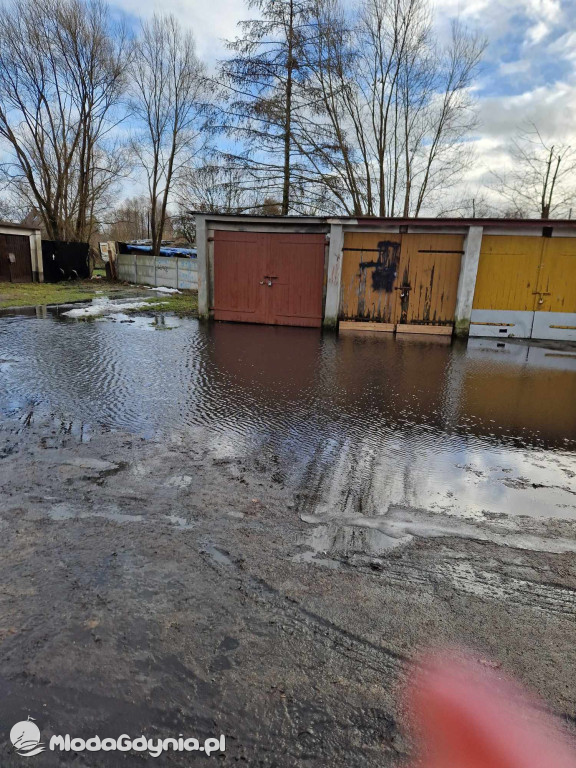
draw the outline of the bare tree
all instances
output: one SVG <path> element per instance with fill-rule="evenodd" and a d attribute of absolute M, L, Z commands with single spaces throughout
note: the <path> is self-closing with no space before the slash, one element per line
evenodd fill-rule
<path fill-rule="evenodd" d="M 219 213 L 237 214 L 244 212 L 252 207 L 249 198 L 250 193 L 244 187 L 244 173 L 243 169 L 234 165 L 224 165 L 213 159 L 208 159 L 203 163 L 197 166 L 188 168 L 183 175 L 179 190 L 179 194 L 183 207 L 197 211 L 209 211 Z"/>
<path fill-rule="evenodd" d="M 468 151 L 463 139 L 476 121 L 469 89 L 484 47 L 484 42 L 457 24 L 453 24 L 451 41 L 444 45 L 436 43 L 428 0 L 367 0 L 352 12 L 337 0 L 316 0 L 310 14 L 309 35 L 300 55 L 305 58 L 307 71 L 305 108 L 299 111 L 293 134 L 300 150 L 308 158 L 310 176 L 316 175 L 330 188 L 340 207 L 350 214 L 418 216 L 424 207 L 433 205 L 438 191 L 459 178 L 468 161 Z"/>
<path fill-rule="evenodd" d="M 3 163 L 2 170 L 19 204 L 38 211 L 48 238 L 58 240 L 88 240 L 94 228 L 100 205 L 120 172 L 122 165 L 117 146 L 111 137 L 117 118 L 115 111 L 124 86 L 124 34 L 121 28 L 111 23 L 107 6 L 100 0 L 12 0 L 0 8 L 0 133 L 8 152 L 8 159 Z"/>
<path fill-rule="evenodd" d="M 136 47 L 132 69 L 132 104 L 135 116 L 139 121 L 139 133 L 132 146 L 147 180 L 150 212 L 150 227 L 154 253 L 158 254 L 163 236 L 169 199 L 174 187 L 179 181 L 183 171 L 192 161 L 195 153 L 200 150 L 202 102 L 205 87 L 204 70 L 196 55 L 194 39 L 191 33 L 182 30 L 173 16 L 156 16 L 149 22 L 143 23 Z"/>
<path fill-rule="evenodd" d="M 262 212 L 265 205 L 269 206 L 272 200 L 274 208 L 281 212 L 281 205 L 275 201 L 275 184 L 270 184 L 250 169 L 236 163 L 218 153 L 209 153 L 184 170 L 177 188 L 177 195 L 182 210 L 208 211 L 220 213 L 239 214 L 250 212 Z"/>
<path fill-rule="evenodd" d="M 102 240 L 127 241 L 138 239 L 150 239 L 149 222 L 149 204 L 146 196 L 127 198 L 118 205 L 111 208 L 105 219 L 99 222 L 102 235 Z"/>
<path fill-rule="evenodd" d="M 510 156 L 511 166 L 508 172 L 493 172 L 497 191 L 506 204 L 508 214 L 514 217 L 521 218 L 532 215 L 545 219 L 556 217 L 569 216 L 576 202 L 576 148 L 564 143 L 545 140 L 536 125 L 532 123 L 518 133 L 510 147 Z"/>

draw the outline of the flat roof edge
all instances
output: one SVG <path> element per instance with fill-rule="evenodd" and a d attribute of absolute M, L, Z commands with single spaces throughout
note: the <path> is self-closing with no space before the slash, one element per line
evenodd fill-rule
<path fill-rule="evenodd" d="M 464 227 L 474 226 L 507 228 L 512 227 L 525 228 L 553 227 L 576 228 L 576 219 L 545 219 L 489 218 L 407 217 L 398 218 L 392 217 L 350 216 L 293 216 L 289 215 L 285 216 L 264 214 L 225 214 L 190 210 L 189 214 L 204 217 L 208 220 L 215 221 L 220 220 L 246 222 L 251 221 L 264 221 L 270 223 L 294 224 L 301 223 L 322 224 L 339 223 L 364 226 L 381 226 Z"/>
<path fill-rule="evenodd" d="M 0 221 L 0 227 L 5 228 L 9 228 L 13 229 L 24 230 L 34 232 L 40 232 L 42 228 L 37 227 L 14 223 L 10 222 Z"/>

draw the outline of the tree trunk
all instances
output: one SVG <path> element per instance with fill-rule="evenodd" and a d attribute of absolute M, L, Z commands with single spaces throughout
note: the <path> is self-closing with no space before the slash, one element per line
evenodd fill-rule
<path fill-rule="evenodd" d="M 288 36 L 287 70 L 286 91 L 285 118 L 284 151 L 283 180 L 282 211 L 282 215 L 288 215 L 290 200 L 290 180 L 291 164 L 290 160 L 291 138 L 292 83 L 292 79 L 294 63 L 293 58 L 294 36 L 294 15 L 293 0 L 290 1 Z"/>

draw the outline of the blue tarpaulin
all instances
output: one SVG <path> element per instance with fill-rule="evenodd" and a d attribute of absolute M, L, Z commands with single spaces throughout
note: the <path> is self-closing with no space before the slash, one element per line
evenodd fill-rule
<path fill-rule="evenodd" d="M 169 247 L 160 247 L 160 255 L 163 256 L 174 257 L 195 258 L 197 257 L 197 253 L 196 249 L 189 248 Z M 152 254 L 152 246 L 127 244 L 128 253 L 141 253 Z"/>

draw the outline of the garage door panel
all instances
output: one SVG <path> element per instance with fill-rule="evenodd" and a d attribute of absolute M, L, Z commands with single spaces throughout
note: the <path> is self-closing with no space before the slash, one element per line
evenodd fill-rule
<path fill-rule="evenodd" d="M 214 314 L 216 320 L 232 320 L 248 322 L 263 322 L 264 314 L 259 295 L 261 277 L 265 266 L 265 242 L 250 233 L 216 231 L 215 235 L 214 258 Z"/>
<path fill-rule="evenodd" d="M 470 328 L 471 335 L 498 336 L 510 335 L 525 338 L 571 340 L 576 339 L 576 238 L 560 238 L 505 236 L 485 236 L 482 243 Z"/>
<path fill-rule="evenodd" d="M 345 236 L 342 267 L 340 316 L 344 319 L 367 320 L 388 323 L 395 323 L 396 309 L 399 300 L 399 291 L 396 290 L 400 255 L 400 243 L 403 235 L 383 232 L 347 232 Z"/>
<path fill-rule="evenodd" d="M 542 246 L 542 238 L 526 236 L 490 236 L 483 236 L 473 304 L 473 309 L 481 310 L 534 311 L 537 300 L 535 292 L 538 287 Z"/>
<path fill-rule="evenodd" d="M 5 234 L 0 236 L 0 279 L 16 283 L 33 282 L 30 245 L 30 238 L 26 235 L 15 235 Z"/>
<path fill-rule="evenodd" d="M 239 311 L 240 306 L 242 312 L 255 312 L 257 308 L 257 300 L 256 281 L 252 279 L 255 268 L 253 255 L 244 251 L 245 247 L 239 246 L 234 254 L 220 254 L 215 261 L 215 310 L 220 311 Z"/>
<path fill-rule="evenodd" d="M 462 235 L 424 234 L 359 233 L 348 232 L 345 236 L 342 282 L 341 317 L 345 319 L 368 320 L 389 323 L 432 325 L 453 323 L 455 310 L 463 240 Z"/>
<path fill-rule="evenodd" d="M 323 235 L 316 236 L 303 236 L 300 241 L 293 236 L 287 238 L 280 236 L 271 242 L 270 265 L 270 272 L 273 284 L 269 292 L 269 304 L 270 322 L 277 324 L 290 324 L 290 319 L 304 325 L 308 321 L 315 325 L 320 325 L 322 317 L 325 239 Z"/>
<path fill-rule="evenodd" d="M 320 326 L 322 321 L 325 248 L 325 235 L 289 234 L 216 232 L 214 251 L 214 319 L 279 325 Z"/>
<path fill-rule="evenodd" d="M 399 276 L 400 301 L 396 308 L 396 322 L 411 324 L 451 324 L 454 319 L 463 243 L 462 235 L 407 234 L 402 236 L 402 241 Z"/>
<path fill-rule="evenodd" d="M 576 238 L 543 238 L 543 243 L 539 282 L 537 289 L 538 293 L 537 298 L 536 311 L 541 312 L 576 313 Z"/>

